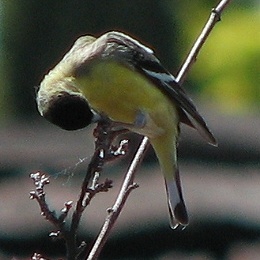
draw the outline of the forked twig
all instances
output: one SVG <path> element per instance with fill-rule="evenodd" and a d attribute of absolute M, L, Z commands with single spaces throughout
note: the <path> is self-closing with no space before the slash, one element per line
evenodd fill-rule
<path fill-rule="evenodd" d="M 141 162 L 148 146 L 148 138 L 144 137 L 127 172 L 123 183 L 118 196 L 114 204 L 108 211 L 108 215 L 104 223 L 93 247 L 87 258 L 88 260 L 92 259 L 96 259 L 100 253 L 109 235 L 109 231 L 113 228 L 114 224 L 120 213 L 131 191 L 132 190 L 138 187 L 138 186 L 134 181 L 135 172 L 138 166 Z"/>
<path fill-rule="evenodd" d="M 76 207 L 72 215 L 72 219 L 70 225 L 65 225 L 65 220 L 72 206 L 72 201 L 67 201 L 59 216 L 55 212 L 50 209 L 46 201 L 44 188 L 49 182 L 49 178 L 46 174 L 39 172 L 29 174 L 34 183 L 36 189 L 30 192 L 30 199 L 36 199 L 40 207 L 43 216 L 56 227 L 57 231 L 49 233 L 51 237 L 56 237 L 63 238 L 65 241 L 68 260 L 82 259 L 80 257 L 87 247 L 84 241 L 78 246 L 77 235 L 79 223 L 83 212 L 90 202 L 93 197 L 98 193 L 108 191 L 112 186 L 112 181 L 107 179 L 102 183 L 98 183 L 98 177 L 103 168 L 103 165 L 107 162 L 119 158 L 125 154 L 127 149 L 127 140 L 122 140 L 118 146 L 111 145 L 113 141 L 120 133 L 125 132 L 125 130 L 115 131 L 112 130 L 113 125 L 109 120 L 104 118 L 104 120 L 100 121 L 94 131 L 94 136 L 96 137 L 95 146 L 95 151 L 88 166 L 87 172 L 84 179 L 76 206 Z M 32 259 L 36 259 L 42 256 L 38 254 L 34 254 Z"/>

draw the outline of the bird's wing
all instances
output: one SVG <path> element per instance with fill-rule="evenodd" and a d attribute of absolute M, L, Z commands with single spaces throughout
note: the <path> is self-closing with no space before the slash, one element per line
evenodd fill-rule
<path fill-rule="evenodd" d="M 217 141 L 209 129 L 201 115 L 200 115 L 191 99 L 187 95 L 182 87 L 178 84 L 173 76 L 163 67 L 158 59 L 154 55 L 152 50 L 141 44 L 139 42 L 124 34 L 119 32 L 108 32 L 97 39 L 96 44 L 104 47 L 100 53 L 103 59 L 108 58 L 118 59 L 118 61 L 131 68 L 141 73 L 164 93 L 178 106 L 180 117 L 180 121 L 197 129 L 198 131 L 210 144 L 217 145 Z"/>

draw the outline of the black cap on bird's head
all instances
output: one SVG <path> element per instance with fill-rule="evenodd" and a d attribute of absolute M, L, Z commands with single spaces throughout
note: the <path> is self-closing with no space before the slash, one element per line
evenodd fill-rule
<path fill-rule="evenodd" d="M 40 86 L 37 93 L 37 101 L 38 109 L 41 115 L 49 121 L 54 124 L 66 130 L 75 130 L 83 128 L 94 122 L 95 113 L 89 106 L 88 102 L 81 92 L 68 82 L 64 81 L 57 84 L 53 83 L 48 80 L 44 80 Z"/>
<path fill-rule="evenodd" d="M 91 123 L 93 118 L 93 114 L 89 106 L 87 100 L 77 95 L 72 95 L 65 92 L 53 97 L 49 104 L 48 108 L 43 115 L 47 120 L 56 125 L 66 130 L 75 130 L 80 129 L 85 127 Z"/>

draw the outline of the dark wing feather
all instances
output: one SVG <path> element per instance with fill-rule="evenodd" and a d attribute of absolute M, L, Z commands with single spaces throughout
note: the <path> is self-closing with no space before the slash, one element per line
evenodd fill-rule
<path fill-rule="evenodd" d="M 216 140 L 206 124 L 202 116 L 200 115 L 191 99 L 189 98 L 179 84 L 175 81 L 174 77 L 169 81 L 167 81 L 162 78 L 158 77 L 149 71 L 146 70 L 145 67 L 139 67 L 138 69 L 148 78 L 154 82 L 156 86 L 157 86 L 172 100 L 179 105 L 180 110 L 179 110 L 181 122 L 187 124 L 196 128 L 201 135 L 211 144 L 215 145 L 217 144 Z M 172 76 L 169 72 L 168 76 Z"/>
<path fill-rule="evenodd" d="M 204 120 L 197 110 L 191 99 L 186 94 L 182 87 L 178 84 L 173 76 L 163 67 L 158 59 L 154 55 L 152 50 L 141 44 L 128 36 L 118 32 L 108 32 L 103 39 L 106 43 L 106 47 L 103 52 L 102 56 L 107 58 L 111 57 L 115 58 L 119 61 L 143 74 L 146 78 L 150 80 L 177 105 L 178 105 L 181 122 L 189 125 L 197 129 L 200 134 L 211 144 L 215 145 L 217 144 L 216 140 L 206 124 Z"/>

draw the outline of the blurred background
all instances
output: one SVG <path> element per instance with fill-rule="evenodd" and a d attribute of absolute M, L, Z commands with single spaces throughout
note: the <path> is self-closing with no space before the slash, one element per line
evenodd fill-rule
<path fill-rule="evenodd" d="M 79 36 L 87 34 L 98 36 L 110 30 L 118 30 L 133 36 L 153 49 L 166 68 L 176 75 L 193 43 L 209 16 L 211 10 L 219 1 L 129 0 L 70 0 L 64 1 L 0 0 L 0 229 L 0 259 L 29 259 L 35 251 L 53 260 L 64 256 L 64 247 L 62 241 L 52 241 L 47 235 L 56 229 L 41 216 L 37 202 L 29 200 L 29 192 L 34 188 L 29 176 L 31 172 L 41 170 L 51 175 L 51 184 L 46 187 L 47 199 L 51 208 L 58 212 L 68 200 L 76 201 L 88 162 L 93 151 L 92 127 L 74 132 L 66 132 L 46 122 L 38 113 L 35 102 L 35 90 L 44 76 L 63 56 Z M 104 250 L 100 259 L 259 259 L 260 251 L 260 129 L 259 109 L 260 95 L 260 67 L 259 2 L 252 0 L 238 0 L 232 2 L 222 15 L 222 22 L 217 25 L 208 39 L 186 80 L 184 86 L 220 143 L 218 148 L 207 145 L 194 130 L 183 126 L 179 149 L 179 162 L 185 198 L 190 215 L 190 225 L 184 230 L 173 231 L 169 228 L 166 201 L 163 181 L 153 150 L 149 151 L 136 177 L 140 187 L 131 194 Z M 141 137 L 130 135 L 131 152 L 127 158 L 106 167 L 102 178 L 114 179 L 114 188 L 107 193 L 97 195 L 84 215 L 80 230 L 80 237 L 90 244 L 95 238 L 106 216 L 106 210 L 115 199 L 125 171 Z"/>

